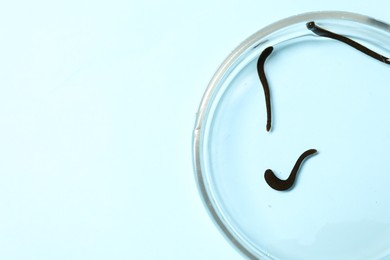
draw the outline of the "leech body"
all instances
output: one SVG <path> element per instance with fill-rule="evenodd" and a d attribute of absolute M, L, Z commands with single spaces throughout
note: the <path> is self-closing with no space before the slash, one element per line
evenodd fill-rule
<path fill-rule="evenodd" d="M 260 80 L 262 84 L 265 96 L 266 107 L 267 115 L 267 119 L 266 130 L 269 132 L 271 128 L 271 109 L 270 94 L 269 87 L 265 74 L 264 69 L 264 65 L 265 61 L 270 54 L 271 54 L 273 50 L 273 46 L 269 46 L 271 47 L 268 47 L 263 51 L 259 57 L 257 64 L 257 69 Z"/>
<path fill-rule="evenodd" d="M 302 163 L 307 157 L 317 153 L 317 149 L 312 149 L 305 151 L 298 159 L 293 168 L 289 176 L 286 180 L 281 180 L 277 177 L 275 175 L 271 169 L 267 169 L 265 172 L 264 177 L 268 185 L 272 188 L 279 191 L 284 191 L 289 189 L 294 185 L 297 174 Z"/>
<path fill-rule="evenodd" d="M 319 36 L 325 37 L 337 40 L 342 42 L 360 51 L 373 58 L 386 64 L 390 64 L 390 60 L 386 57 L 381 55 L 362 45 L 346 37 L 329 31 L 324 29 L 317 26 L 314 21 L 313 21 L 306 23 L 306 27 L 314 33 Z"/>
<path fill-rule="evenodd" d="M 264 177 L 268 185 L 272 188 L 276 190 L 283 191 L 290 189 L 294 185 L 297 174 L 301 164 L 307 157 L 318 152 L 314 148 L 306 151 L 299 157 L 292 170 L 289 176 L 286 180 L 281 180 L 277 177 L 275 175 L 271 169 L 267 169 L 265 172 Z M 272 117 L 271 110 L 270 92 L 268 83 L 265 74 L 264 69 L 264 65 L 266 60 L 273 50 L 272 46 L 265 49 L 260 55 L 257 64 L 257 69 L 260 80 L 262 84 L 265 96 L 266 107 L 267 115 L 267 119 L 266 130 L 269 132 L 271 128 Z"/>

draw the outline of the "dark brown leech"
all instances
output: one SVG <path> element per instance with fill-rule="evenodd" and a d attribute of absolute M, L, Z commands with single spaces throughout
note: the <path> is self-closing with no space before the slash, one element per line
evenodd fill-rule
<path fill-rule="evenodd" d="M 267 115 L 267 119 L 266 130 L 269 132 L 271 128 L 271 112 L 270 93 L 268 83 L 265 74 L 264 69 L 264 65 L 265 61 L 270 54 L 271 54 L 273 50 L 273 46 L 269 46 L 271 47 L 268 47 L 263 51 L 259 57 L 257 64 L 257 68 L 258 74 L 264 90 L 266 106 Z"/>
<path fill-rule="evenodd" d="M 381 55 L 362 45 L 346 37 L 326 30 L 317 26 L 314 21 L 313 21 L 306 23 L 306 27 L 314 33 L 319 36 L 325 37 L 337 40 L 347 44 L 356 49 L 375 59 L 390 65 L 390 59 L 386 57 Z"/>
<path fill-rule="evenodd" d="M 277 177 L 275 175 L 271 169 L 267 169 L 265 172 L 264 177 L 268 185 L 272 188 L 279 191 L 284 191 L 289 189 L 294 185 L 296 177 L 297 174 L 301 164 L 307 157 L 316 153 L 317 153 L 317 150 L 313 149 L 312 149 L 305 151 L 298 159 L 293 168 L 289 176 L 286 180 L 281 180 Z"/>

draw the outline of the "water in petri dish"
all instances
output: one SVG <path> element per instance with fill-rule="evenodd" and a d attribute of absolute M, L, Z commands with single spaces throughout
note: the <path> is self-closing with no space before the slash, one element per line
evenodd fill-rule
<path fill-rule="evenodd" d="M 264 93 L 256 68 L 258 54 L 269 45 L 260 45 L 256 55 L 237 66 L 225 80 L 209 111 L 204 142 L 204 160 L 207 181 L 217 209 L 230 230 L 256 252 L 274 259 L 377 259 L 390 256 L 390 84 L 390 66 L 380 62 L 338 41 L 308 35 L 295 43 L 277 45 L 266 61 L 264 67 L 271 93 L 272 127 L 270 132 L 266 131 L 267 114 Z M 281 179 L 287 178 L 299 156 L 308 149 L 317 149 L 317 153 L 304 161 L 300 168 L 294 186 L 286 191 L 278 191 L 270 187 L 264 179 L 264 170 L 271 169 Z"/>

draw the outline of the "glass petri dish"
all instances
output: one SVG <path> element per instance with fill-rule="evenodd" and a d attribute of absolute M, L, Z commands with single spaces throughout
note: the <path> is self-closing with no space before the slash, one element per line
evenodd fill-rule
<path fill-rule="evenodd" d="M 317 35 L 307 28 L 307 23 L 313 21 L 320 27 L 351 39 L 387 57 L 390 55 L 390 28 L 388 24 L 366 16 L 352 13 L 331 11 L 306 13 L 281 20 L 255 33 L 234 50 L 221 65 L 208 85 L 200 105 L 193 134 L 193 156 L 196 179 L 202 198 L 211 217 L 228 240 L 246 257 L 266 259 L 390 259 L 390 122 L 389 118 L 390 106 L 390 66 L 371 57 L 342 42 Z M 287 179 L 299 156 L 308 149 L 316 149 L 317 153 L 304 161 L 299 170 L 293 186 L 285 191 L 276 190 L 267 183 L 264 176 L 267 169 L 271 169 L 280 180 Z M 272 123 L 271 131 L 266 131 L 267 114 L 265 94 L 257 69 L 257 63 L 260 55 L 269 46 L 275 48 L 263 65 L 271 93 Z"/>

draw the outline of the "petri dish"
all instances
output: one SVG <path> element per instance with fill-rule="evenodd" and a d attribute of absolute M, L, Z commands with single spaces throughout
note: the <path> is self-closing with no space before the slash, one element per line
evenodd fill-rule
<path fill-rule="evenodd" d="M 248 38 L 229 55 L 216 72 L 209 84 L 201 101 L 193 134 L 193 157 L 195 174 L 200 193 L 208 212 L 224 236 L 247 258 L 259 259 L 390 259 L 390 85 L 390 66 L 341 41 L 318 35 L 308 28 L 308 22 L 315 22 L 316 26 L 352 40 L 385 57 L 390 57 L 390 27 L 387 23 L 359 14 L 345 12 L 327 11 L 306 13 L 290 17 L 265 27 Z M 265 180 L 265 173 L 268 168 L 282 181 L 288 178 L 300 155 L 311 149 L 316 149 L 317 153 L 305 159 L 298 169 L 295 181 L 289 189 L 281 191 L 275 189 Z M 264 85 L 259 78 L 258 61 L 260 56 L 271 45 L 274 51 L 266 58 L 263 66 L 270 92 L 269 102 L 272 113 L 272 126 L 270 131 L 265 130 L 268 114 Z"/>

